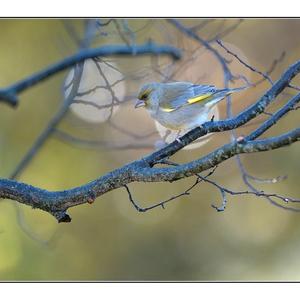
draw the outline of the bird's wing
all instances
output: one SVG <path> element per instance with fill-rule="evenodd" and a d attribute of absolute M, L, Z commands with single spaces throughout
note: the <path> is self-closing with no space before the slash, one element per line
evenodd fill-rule
<path fill-rule="evenodd" d="M 187 83 L 181 83 L 180 85 L 178 84 L 172 88 L 172 87 L 165 89 L 163 93 L 162 98 L 160 102 L 160 107 L 163 111 L 167 112 L 171 112 L 178 109 L 183 106 L 188 105 L 202 101 L 209 98 L 213 94 L 216 92 L 216 88 L 211 85 L 195 85 Z"/>

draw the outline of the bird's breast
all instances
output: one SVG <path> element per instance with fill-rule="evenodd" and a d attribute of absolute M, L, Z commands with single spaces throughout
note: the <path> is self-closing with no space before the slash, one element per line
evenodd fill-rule
<path fill-rule="evenodd" d="M 176 130 L 180 130 L 191 129 L 200 125 L 207 121 L 207 118 L 209 110 L 205 107 L 195 104 L 183 107 L 178 109 L 171 112 L 166 112 L 159 109 L 156 113 L 152 112 L 152 117 L 158 121 L 162 125 L 170 129 Z"/>

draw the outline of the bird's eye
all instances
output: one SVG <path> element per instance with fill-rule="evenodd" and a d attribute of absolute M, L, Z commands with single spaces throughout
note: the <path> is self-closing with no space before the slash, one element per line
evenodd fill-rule
<path fill-rule="evenodd" d="M 143 94 L 140 98 L 140 100 L 146 100 L 148 96 L 146 95 L 148 94 Z"/>

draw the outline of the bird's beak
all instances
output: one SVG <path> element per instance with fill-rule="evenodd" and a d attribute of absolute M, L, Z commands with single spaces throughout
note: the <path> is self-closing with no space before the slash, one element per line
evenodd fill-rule
<path fill-rule="evenodd" d="M 136 102 L 134 107 L 136 108 L 143 107 L 147 104 L 144 103 L 146 102 L 138 99 Z"/>

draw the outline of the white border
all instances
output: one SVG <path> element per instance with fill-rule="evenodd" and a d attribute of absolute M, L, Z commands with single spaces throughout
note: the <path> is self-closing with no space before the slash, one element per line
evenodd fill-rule
<path fill-rule="evenodd" d="M 13 299 L 32 300 L 41 299 L 45 300 L 64 299 L 80 300 L 85 299 L 103 299 L 107 300 L 114 299 L 146 300 L 161 299 L 170 299 L 174 300 L 181 299 L 217 299 L 224 300 L 228 299 L 232 300 L 239 299 L 248 300 L 259 299 L 270 299 L 274 300 L 279 299 L 291 299 L 291 296 L 297 296 L 299 293 L 299 284 L 295 283 L 279 283 L 275 284 L 267 283 L 261 283 L 257 284 L 249 283 L 54 283 L 1 283 L 1 296 L 4 299 Z"/>
<path fill-rule="evenodd" d="M 111 0 L 107 1 L 91 0 L 78 1 L 62 0 L 45 0 L 41 1 L 37 0 L 10 0 L 2 2 L 1 7 L 0 16 L 5 17 L 16 17 L 20 16 L 27 17 L 104 17 L 136 17 L 140 16 L 147 17 L 282 17 L 296 17 L 300 15 L 299 4 L 298 0 L 272 1 L 250 0 L 252 1 L 230 0 L 203 0 L 197 1 L 193 0 L 175 1 L 168 0 L 164 1 L 159 0 Z"/>

